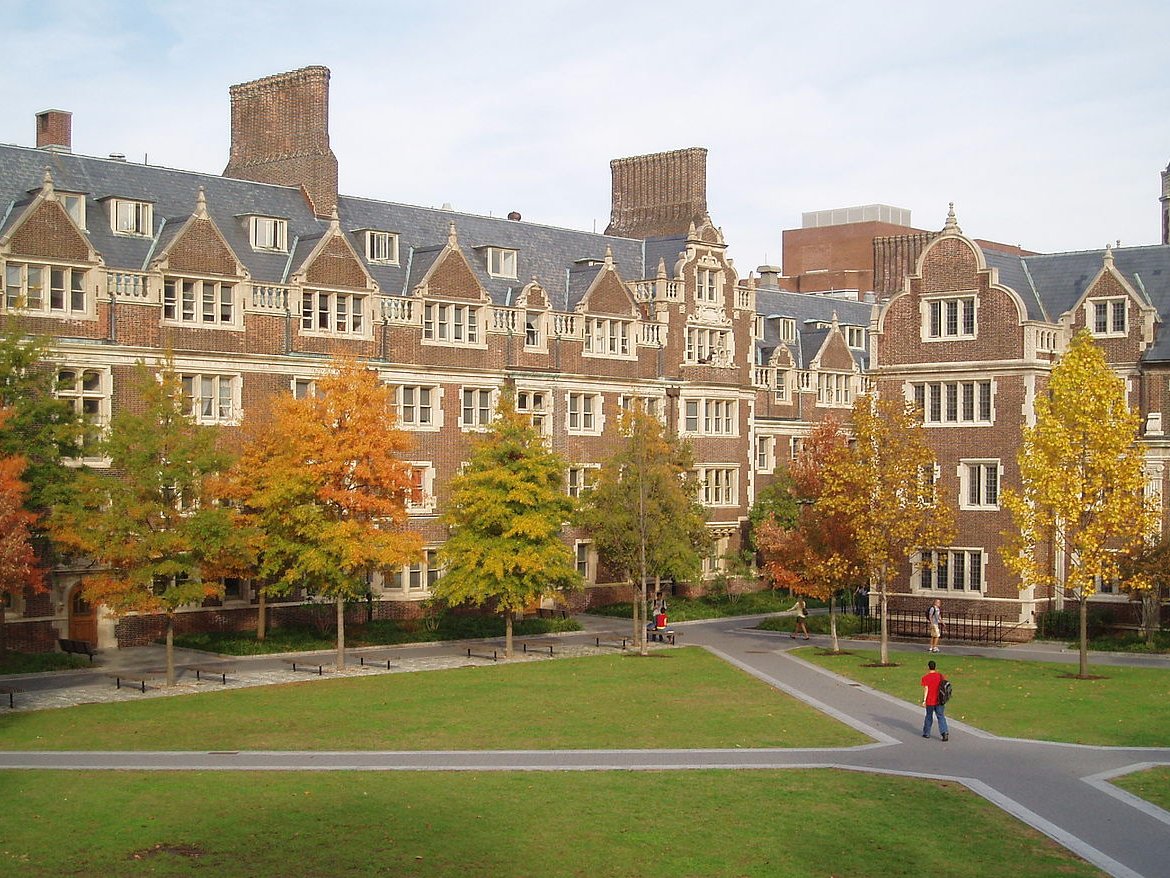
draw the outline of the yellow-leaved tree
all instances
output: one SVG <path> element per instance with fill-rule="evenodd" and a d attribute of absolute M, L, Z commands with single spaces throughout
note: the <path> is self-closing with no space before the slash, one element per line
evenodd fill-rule
<path fill-rule="evenodd" d="M 1011 511 L 1018 533 L 1007 533 L 1008 540 L 1001 552 L 1007 567 L 1021 575 L 1021 588 L 1049 587 L 1054 594 L 1079 601 L 1080 677 L 1088 677 L 1087 602 L 1101 583 L 1118 577 L 1120 554 L 1136 550 L 1157 531 L 1157 508 L 1145 494 L 1144 455 L 1138 442 L 1139 414 L 1127 405 L 1125 383 L 1111 368 L 1087 331 L 1080 331 L 1052 371 L 1046 394 L 1036 396 L 1034 426 L 1025 426 L 1019 455 L 1020 489 L 1004 489 L 1001 502 Z M 1126 585 L 1133 590 L 1143 588 L 1143 578 L 1136 574 Z"/>
<path fill-rule="evenodd" d="M 920 415 L 914 407 L 901 399 L 879 399 L 864 394 L 855 401 L 852 414 L 853 443 L 845 453 L 828 456 L 822 470 L 822 491 L 817 506 L 823 514 L 834 516 L 851 528 L 858 563 L 879 595 L 881 625 L 880 664 L 888 665 L 888 598 L 890 584 L 900 566 L 922 556 L 921 550 L 950 544 L 953 532 L 953 516 L 934 478 L 936 458 L 925 438 Z"/>
<path fill-rule="evenodd" d="M 256 534 L 257 557 L 254 571 L 275 595 L 299 586 L 335 602 L 337 621 L 337 668 L 345 668 L 344 604 L 366 594 L 368 572 L 402 567 L 422 556 L 422 537 L 407 528 L 407 503 L 413 492 L 411 465 L 401 457 L 412 446 L 408 435 L 396 427 L 393 389 L 353 358 L 337 361 L 333 372 L 317 381 L 315 395 L 299 399 L 284 396 L 273 403 L 270 419 L 249 426 L 242 454 L 220 491 L 233 502 L 240 526 Z"/>

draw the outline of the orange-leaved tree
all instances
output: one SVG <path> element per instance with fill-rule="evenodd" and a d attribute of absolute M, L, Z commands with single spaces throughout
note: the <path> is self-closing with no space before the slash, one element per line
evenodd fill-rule
<path fill-rule="evenodd" d="M 864 570 L 851 524 L 840 512 L 818 502 L 823 492 L 826 469 L 843 464 L 840 459 L 848 454 L 847 436 L 835 420 L 827 420 L 816 426 L 803 443 L 801 451 L 788 469 L 793 499 L 800 505 L 795 524 L 790 526 L 771 515 L 759 523 L 753 538 L 764 560 L 764 572 L 775 584 L 806 596 L 829 601 L 832 650 L 838 652 L 836 595 L 841 590 L 860 584 L 864 579 Z"/>
<path fill-rule="evenodd" d="M 182 607 L 222 593 L 222 586 L 207 573 L 236 535 L 224 510 L 207 500 L 207 479 L 228 467 L 229 456 L 217 448 L 217 428 L 197 424 L 191 415 L 195 400 L 184 392 L 183 382 L 168 354 L 158 371 L 138 363 L 134 392 L 141 407 L 115 413 L 106 436 L 99 441 L 95 453 L 110 460 L 109 470 L 80 469 L 71 499 L 53 509 L 49 523 L 53 540 L 68 552 L 90 561 L 96 571 L 85 577 L 82 587 L 85 598 L 95 605 L 102 604 L 115 613 L 137 612 L 165 614 L 166 685 L 174 685 L 173 629 L 175 612 Z"/>
<path fill-rule="evenodd" d="M 953 537 L 953 515 L 935 480 L 936 457 L 926 440 L 918 411 L 902 399 L 878 399 L 868 394 L 857 397 L 852 412 L 853 442 L 844 453 L 831 456 L 822 468 L 822 491 L 818 504 L 824 511 L 848 523 L 864 575 L 879 594 L 881 626 L 880 663 L 889 665 L 888 636 L 888 601 L 890 584 L 900 566 L 908 561 L 922 563 L 923 549 L 948 545 Z"/>
<path fill-rule="evenodd" d="M 354 358 L 336 360 L 332 372 L 317 381 L 315 394 L 299 399 L 288 396 L 275 400 L 267 417 L 249 424 L 241 455 L 223 487 L 223 494 L 234 503 L 237 520 L 256 537 L 257 555 L 254 570 L 274 595 L 299 587 L 335 602 L 337 623 L 337 668 L 345 668 L 345 603 L 366 595 L 368 573 L 400 567 L 422 557 L 422 536 L 408 529 L 407 505 L 413 495 L 412 466 L 401 458 L 412 446 L 410 436 L 396 427 L 393 389 Z"/>
<path fill-rule="evenodd" d="M 6 650 L 7 642 L 5 627 L 5 603 L 9 598 L 21 595 L 28 589 L 44 591 L 43 575 L 38 565 L 32 542 L 32 529 L 38 517 L 24 507 L 28 489 L 22 478 L 26 465 L 22 457 L 15 455 L 0 456 L 0 655 Z M 9 417 L 8 409 L 0 409 L 0 426 Z"/>

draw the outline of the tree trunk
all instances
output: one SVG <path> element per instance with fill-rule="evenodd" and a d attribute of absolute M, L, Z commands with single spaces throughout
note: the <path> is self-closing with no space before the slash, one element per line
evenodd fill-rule
<path fill-rule="evenodd" d="M 345 669 L 345 599 L 339 595 L 336 599 L 337 629 L 337 653 L 336 666 L 339 671 Z"/>
<path fill-rule="evenodd" d="M 6 653 L 7 649 L 6 622 L 5 611 L 2 597 L 0 597 L 0 657 Z"/>
<path fill-rule="evenodd" d="M 880 574 L 879 589 L 880 603 L 880 656 L 879 663 L 884 666 L 889 664 L 888 606 L 888 599 L 884 567 Z"/>
<path fill-rule="evenodd" d="M 266 588 L 261 588 L 258 592 L 258 604 L 257 608 L 258 612 L 257 621 L 257 640 L 262 643 L 266 637 L 267 623 Z"/>
<path fill-rule="evenodd" d="M 509 659 L 513 658 L 513 614 L 510 610 L 505 613 L 505 657 Z"/>
<path fill-rule="evenodd" d="M 831 649 L 833 653 L 840 653 L 837 629 L 837 622 L 836 599 L 835 593 L 830 595 L 830 625 Z"/>
<path fill-rule="evenodd" d="M 1083 678 L 1088 676 L 1087 621 L 1087 596 L 1082 592 L 1080 601 L 1079 618 L 1079 676 Z"/>
<path fill-rule="evenodd" d="M 168 609 L 166 616 L 165 645 L 166 663 L 166 687 L 173 687 L 175 683 L 174 640 L 173 611 Z"/>

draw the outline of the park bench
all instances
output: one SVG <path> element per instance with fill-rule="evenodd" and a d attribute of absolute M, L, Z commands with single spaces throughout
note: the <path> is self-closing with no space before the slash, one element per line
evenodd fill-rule
<path fill-rule="evenodd" d="M 534 641 L 530 642 L 526 641 L 521 644 L 523 653 L 536 652 L 547 652 L 550 657 L 554 654 L 554 643 L 546 641 Z"/>
<path fill-rule="evenodd" d="M 617 635 L 608 635 L 604 641 L 601 637 L 595 637 L 596 647 L 600 648 L 604 646 L 623 650 L 627 650 L 628 638 L 622 637 L 617 637 Z"/>
<path fill-rule="evenodd" d="M 674 629 L 670 628 L 661 629 L 651 628 L 647 628 L 647 639 L 652 642 L 668 642 L 672 645 L 676 645 L 676 639 L 677 635 Z"/>
<path fill-rule="evenodd" d="M 566 609 L 560 608 L 548 608 L 540 607 L 537 612 L 539 618 L 562 619 L 569 619 L 569 613 Z"/>
<path fill-rule="evenodd" d="M 121 689 L 123 682 L 132 683 L 142 692 L 145 693 L 147 681 L 151 679 L 157 672 L 149 671 L 139 675 L 129 673 L 110 674 L 116 681 L 116 688 Z"/>
<path fill-rule="evenodd" d="M 14 695 L 19 694 L 24 692 L 24 690 L 17 687 L 0 687 L 0 695 L 7 695 L 9 699 L 9 704 L 10 708 L 14 708 Z"/>
<path fill-rule="evenodd" d="M 96 652 L 92 645 L 88 641 L 69 639 L 58 639 L 60 649 L 65 653 L 77 654 L 79 655 L 83 654 L 88 656 L 92 664 Z"/>
<path fill-rule="evenodd" d="M 307 661 L 303 659 L 284 659 L 285 663 L 290 665 L 294 673 L 300 669 L 311 670 L 315 668 L 318 676 L 323 676 L 324 663 L 316 663 L 311 661 Z"/>
<path fill-rule="evenodd" d="M 485 649 L 481 652 L 473 652 L 472 648 L 467 648 L 467 657 L 470 658 L 474 657 L 488 660 L 497 661 L 499 660 L 498 651 L 493 649 L 489 652 Z"/>
<path fill-rule="evenodd" d="M 212 677 L 220 676 L 222 685 L 226 685 L 226 677 L 227 673 L 235 673 L 235 668 L 210 665 L 187 665 L 186 669 L 195 672 L 197 681 L 201 681 L 201 675 L 206 674 Z"/>

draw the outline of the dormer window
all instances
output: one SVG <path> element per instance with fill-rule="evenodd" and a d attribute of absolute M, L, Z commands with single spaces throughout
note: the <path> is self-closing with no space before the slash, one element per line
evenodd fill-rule
<path fill-rule="evenodd" d="M 85 196 L 81 194 L 65 193 L 58 193 L 60 202 L 75 224 L 82 230 L 86 230 Z"/>
<path fill-rule="evenodd" d="M 253 249 L 287 252 L 287 220 L 271 217 L 255 216 L 250 218 L 250 236 Z"/>
<path fill-rule="evenodd" d="M 147 202 L 119 199 L 114 199 L 111 208 L 111 217 L 112 231 L 119 235 L 148 236 L 152 235 L 153 221 L 153 205 Z"/>
<path fill-rule="evenodd" d="M 517 278 L 517 250 L 489 247 L 487 251 L 487 273 L 493 277 L 512 278 Z"/>
<path fill-rule="evenodd" d="M 1089 302 L 1088 306 L 1090 310 L 1092 335 L 1097 336 L 1125 336 L 1128 330 L 1127 319 L 1127 300 L 1123 297 L 1106 299 L 1096 299 Z"/>
<path fill-rule="evenodd" d="M 785 342 L 793 342 L 796 340 L 797 332 L 796 320 L 793 318 L 780 318 L 779 331 L 780 339 Z"/>
<path fill-rule="evenodd" d="M 844 329 L 847 345 L 851 348 L 864 350 L 865 346 L 865 329 L 858 326 L 845 326 Z"/>
<path fill-rule="evenodd" d="M 365 234 L 366 242 L 366 255 L 369 262 L 381 264 L 398 264 L 399 260 L 398 251 L 398 235 L 394 233 L 374 230 L 367 230 Z"/>

